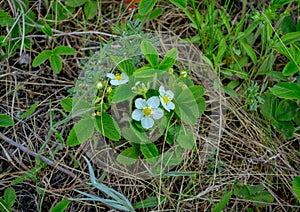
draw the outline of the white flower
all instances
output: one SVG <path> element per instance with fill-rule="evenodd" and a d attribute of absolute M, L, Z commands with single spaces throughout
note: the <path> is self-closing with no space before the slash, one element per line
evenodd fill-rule
<path fill-rule="evenodd" d="M 127 75 L 124 73 L 116 73 L 118 74 L 107 73 L 106 76 L 111 79 L 110 82 L 110 84 L 115 86 L 123 84 L 126 84 L 127 83 L 129 79 Z"/>
<path fill-rule="evenodd" d="M 175 106 L 173 102 L 172 101 L 173 97 L 174 99 L 174 93 L 170 90 L 165 91 L 164 87 L 162 86 L 160 86 L 159 91 L 160 97 L 159 95 L 161 103 L 165 109 L 169 112 L 171 111 L 169 110 L 174 110 L 175 108 Z"/>
<path fill-rule="evenodd" d="M 154 119 L 157 120 L 163 117 L 163 113 L 162 109 L 159 108 L 160 102 L 159 103 L 159 98 L 155 96 L 153 96 L 146 101 L 145 99 L 139 98 L 135 100 L 135 107 L 138 108 L 134 110 L 132 114 L 132 118 L 137 121 L 141 121 L 142 127 L 146 129 L 147 129 L 151 128 L 154 124 Z"/>

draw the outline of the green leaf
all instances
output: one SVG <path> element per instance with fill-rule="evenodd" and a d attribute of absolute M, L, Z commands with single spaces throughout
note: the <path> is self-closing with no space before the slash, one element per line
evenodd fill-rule
<path fill-rule="evenodd" d="M 226 52 L 227 48 L 225 37 L 224 39 L 223 37 L 219 43 L 218 48 L 218 52 L 216 58 L 217 58 L 217 62 L 220 63 L 221 63 L 225 52 Z"/>
<path fill-rule="evenodd" d="M 149 18 L 149 20 L 152 20 L 157 18 L 163 13 L 163 9 L 160 7 L 155 9 L 150 13 Z"/>
<path fill-rule="evenodd" d="M 59 202 L 52 208 L 51 212 L 61 212 L 65 211 L 69 204 L 69 200 L 65 199 L 63 200 L 62 200 Z"/>
<path fill-rule="evenodd" d="M 179 145 L 180 146 L 185 149 L 193 150 L 195 147 L 195 141 L 192 129 L 188 128 L 190 127 L 181 126 L 178 131 L 176 141 Z"/>
<path fill-rule="evenodd" d="M 111 55 L 113 56 L 110 56 L 113 61 L 119 70 L 120 70 L 125 73 L 126 73 L 127 76 L 131 76 L 133 73 L 135 69 L 135 68 L 131 59 L 125 59 L 117 56 Z"/>
<path fill-rule="evenodd" d="M 11 212 L 12 210 L 10 206 L 9 208 L 9 206 L 1 197 L 0 199 L 0 211 Z"/>
<path fill-rule="evenodd" d="M 96 116 L 96 128 L 101 134 L 110 139 L 114 141 L 118 141 L 121 137 L 120 129 L 118 125 L 112 117 L 108 114 L 104 112 L 102 112 L 102 116 Z"/>
<path fill-rule="evenodd" d="M 76 50 L 70 47 L 66 46 L 58 46 L 54 48 L 53 53 L 59 55 L 69 55 L 76 54 Z"/>
<path fill-rule="evenodd" d="M 132 125 L 134 124 L 130 124 L 130 127 L 126 127 L 122 128 L 122 136 L 127 140 L 132 143 L 141 144 L 139 143 L 144 143 L 148 142 L 148 138 L 147 134 L 143 131 L 141 131 L 137 129 Z"/>
<path fill-rule="evenodd" d="M 129 82 L 128 84 L 124 84 L 120 85 L 116 88 L 114 93 L 110 94 L 113 95 L 112 98 L 111 102 L 115 103 L 118 102 L 119 102 L 133 98 L 136 94 L 132 92 L 132 87 L 135 86 L 131 83 L 133 82 L 129 80 Z"/>
<path fill-rule="evenodd" d="M 66 0 L 65 3 L 67 6 L 74 7 L 78 7 L 86 3 L 87 0 Z"/>
<path fill-rule="evenodd" d="M 186 123 L 191 125 L 195 124 L 197 119 L 199 116 L 198 106 L 193 94 L 190 90 L 185 84 L 181 83 L 177 83 L 174 87 L 174 93 L 175 99 L 174 97 L 175 107 L 175 111 L 182 121 Z"/>
<path fill-rule="evenodd" d="M 167 199 L 163 196 L 161 196 L 159 201 L 157 197 L 151 197 L 136 203 L 135 205 L 134 203 L 134 208 L 137 209 L 144 209 L 152 207 L 156 207 L 160 204 L 164 204 L 165 203 Z"/>
<path fill-rule="evenodd" d="M 281 42 L 279 42 L 275 43 L 273 47 L 283 46 L 282 45 L 282 43 L 286 46 L 293 43 L 300 41 L 300 32 L 293 32 L 286 34 L 281 37 Z"/>
<path fill-rule="evenodd" d="M 278 8 L 282 6 L 291 2 L 293 0 L 272 0 L 272 5 L 274 8 Z"/>
<path fill-rule="evenodd" d="M 296 26 L 295 26 L 293 18 L 290 16 L 286 16 L 281 22 L 278 28 L 285 34 L 292 32 L 295 32 L 296 30 Z"/>
<path fill-rule="evenodd" d="M 136 163 L 139 157 L 139 150 L 135 147 L 130 147 L 126 149 L 120 153 L 117 157 L 117 161 L 122 164 L 130 165 Z"/>
<path fill-rule="evenodd" d="M 85 15 L 88 20 L 93 19 L 97 14 L 98 6 L 96 1 L 90 1 L 90 0 L 85 4 L 84 9 L 84 11 Z"/>
<path fill-rule="evenodd" d="M 35 67 L 36 67 L 42 64 L 43 63 L 51 56 L 52 52 L 51 50 L 45 50 L 43 51 L 36 57 L 35 58 L 33 61 L 32 66 Z"/>
<path fill-rule="evenodd" d="M 167 166 L 173 166 L 178 165 L 180 164 L 182 160 L 180 152 L 180 149 L 178 148 L 174 151 L 173 149 L 169 149 L 168 151 L 163 154 L 163 163 Z"/>
<path fill-rule="evenodd" d="M 159 155 L 159 151 L 155 144 L 153 143 L 149 143 L 145 144 L 141 144 L 140 147 L 142 153 L 149 163 L 150 164 L 154 164 L 156 163 L 158 159 L 157 158 Z"/>
<path fill-rule="evenodd" d="M 39 103 L 40 102 L 35 102 L 27 111 L 20 116 L 20 119 L 24 119 L 30 116 L 35 112 L 37 107 L 38 107 Z"/>
<path fill-rule="evenodd" d="M 10 208 L 11 207 L 12 207 L 16 199 L 16 194 L 14 189 L 10 187 L 11 188 L 7 188 L 4 192 L 4 200 Z"/>
<path fill-rule="evenodd" d="M 280 97 L 280 98 L 289 99 L 295 99 L 300 100 L 300 85 L 296 83 L 286 82 L 280 82 L 276 84 L 276 85 L 269 89 L 274 95 Z"/>
<path fill-rule="evenodd" d="M 173 48 L 172 49 L 168 51 L 161 62 L 158 67 L 161 70 L 167 70 L 173 66 L 176 61 L 177 57 L 178 57 L 178 53 L 177 49 Z"/>
<path fill-rule="evenodd" d="M 242 48 L 243 48 L 249 57 L 250 57 L 254 64 L 258 63 L 257 62 L 257 59 L 256 54 L 252 47 L 248 44 L 245 42 L 241 41 L 240 43 Z"/>
<path fill-rule="evenodd" d="M 299 70 L 298 66 L 292 61 L 291 61 L 287 63 L 284 68 L 282 74 L 283 72 L 283 76 L 289 76 L 294 74 L 298 72 Z"/>
<path fill-rule="evenodd" d="M 271 122 L 275 129 L 280 132 L 283 133 L 284 136 L 289 139 L 289 138 L 293 138 L 294 136 L 295 129 L 294 125 L 292 121 L 278 121 L 274 119 Z"/>
<path fill-rule="evenodd" d="M 50 36 L 50 38 L 53 34 L 52 29 L 46 22 L 41 30 L 44 34 Z"/>
<path fill-rule="evenodd" d="M 200 97 L 204 95 L 205 91 L 204 87 L 199 85 L 194 85 L 196 86 L 192 86 L 188 88 L 190 89 L 192 93 L 195 98 Z"/>
<path fill-rule="evenodd" d="M 140 47 L 143 54 L 152 67 L 155 68 L 158 66 L 159 59 L 159 55 L 155 47 L 148 41 L 142 41 L 142 42 Z"/>
<path fill-rule="evenodd" d="M 198 108 L 199 116 L 203 114 L 206 108 L 206 104 L 205 100 L 202 96 L 204 95 L 205 91 L 203 87 L 198 85 L 194 86 L 189 87 L 189 88 L 191 91 L 196 101 Z"/>
<path fill-rule="evenodd" d="M 300 202 L 300 176 L 296 176 L 293 181 L 292 184 L 292 186 L 293 190 L 297 197 Z"/>
<path fill-rule="evenodd" d="M 14 123 L 13 119 L 9 116 L 5 114 L 0 114 L 0 127 L 6 127 L 13 126 L 14 124 Z"/>
<path fill-rule="evenodd" d="M 87 119 L 81 119 L 79 122 L 74 125 L 70 132 L 66 142 L 68 146 L 75 146 L 84 142 L 88 140 L 89 137 L 93 134 L 94 130 L 94 121 L 91 119 L 85 118 Z"/>
<path fill-rule="evenodd" d="M 3 27 L 7 26 L 8 27 L 12 26 L 14 24 L 14 20 L 12 18 L 8 13 L 3 10 L 0 10 L 0 26 Z"/>
<path fill-rule="evenodd" d="M 291 121 L 296 115 L 296 114 L 298 107 L 296 102 L 291 100 L 282 100 L 279 104 L 276 111 L 276 120 L 281 121 Z"/>
<path fill-rule="evenodd" d="M 226 194 L 225 195 L 220 201 L 212 210 L 212 212 L 222 212 L 225 206 L 226 206 L 230 199 L 233 193 L 231 190 L 230 192 L 229 192 Z"/>
<path fill-rule="evenodd" d="M 62 62 L 61 58 L 57 55 L 56 54 L 52 54 L 49 59 L 50 59 L 50 63 L 51 67 L 52 68 L 54 72 L 58 74 L 62 69 Z"/>
<path fill-rule="evenodd" d="M 179 8 L 183 10 L 185 10 L 187 7 L 187 0 L 170 0 L 171 4 L 172 3 Z"/>
<path fill-rule="evenodd" d="M 72 110 L 73 99 L 71 98 L 65 98 L 61 100 L 60 103 L 63 108 L 66 112 L 71 112 Z"/>
<path fill-rule="evenodd" d="M 155 5 L 157 1 L 158 0 L 141 0 L 139 6 L 138 10 L 139 14 L 139 15 L 144 16 L 148 14 L 153 8 Z"/>
<path fill-rule="evenodd" d="M 269 93 L 265 93 L 267 94 L 262 95 L 263 100 L 264 98 L 264 103 L 260 105 L 260 111 L 263 116 L 266 120 L 271 121 L 274 117 L 275 119 L 275 114 L 277 107 L 279 103 L 278 98 L 277 100 L 276 96 L 275 96 L 268 92 Z"/>

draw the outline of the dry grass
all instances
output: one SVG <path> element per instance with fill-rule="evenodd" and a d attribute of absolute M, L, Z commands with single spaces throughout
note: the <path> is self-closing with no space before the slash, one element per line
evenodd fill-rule
<path fill-rule="evenodd" d="M 77 180 L 53 167 L 49 166 L 38 171 L 36 175 L 36 181 L 29 180 L 13 186 L 17 194 L 17 203 L 13 206 L 19 211 L 47 211 L 63 198 L 74 197 L 79 197 L 78 193 L 74 192 L 74 188 L 88 192 L 93 192 L 101 197 L 106 196 L 88 187 L 85 183 L 89 181 L 88 169 L 82 157 L 84 148 L 73 148 L 65 147 L 55 135 L 55 131 L 60 133 L 65 140 L 74 122 L 67 122 L 54 129 L 53 125 L 57 122 L 63 120 L 64 116 L 55 109 L 60 109 L 60 100 L 66 97 L 80 71 L 81 60 L 94 51 L 99 49 L 99 42 L 110 40 L 111 26 L 118 22 L 126 22 L 132 15 L 126 12 L 119 1 L 102 1 L 102 9 L 98 20 L 89 21 L 85 27 L 82 23 L 83 12 L 79 11 L 66 21 L 56 24 L 53 39 L 49 40 L 41 33 L 36 33 L 28 36 L 32 41 L 32 49 L 26 49 L 24 53 L 28 59 L 28 63 L 20 63 L 20 57 L 18 53 L 14 56 L 0 62 L 0 113 L 7 114 L 14 118 L 15 126 L 11 128 L 0 128 L 3 134 L 36 153 L 46 156 L 53 161 L 57 161 L 57 165 L 66 169 L 77 175 Z M 241 102 L 224 96 L 221 92 L 216 94 L 207 92 L 208 110 L 199 122 L 200 129 L 195 131 L 198 138 L 197 144 L 199 148 L 195 151 L 184 155 L 182 165 L 174 167 L 172 171 L 183 172 L 194 172 L 191 176 L 170 177 L 143 179 L 132 175 L 122 176 L 115 173 L 108 173 L 95 165 L 94 169 L 97 177 L 103 177 L 103 183 L 112 188 L 122 193 L 133 203 L 151 197 L 166 197 L 168 202 L 152 210 L 159 211 L 209 211 L 237 181 L 242 184 L 254 185 L 261 184 L 273 195 L 275 202 L 261 209 L 263 211 L 298 211 L 299 207 L 291 188 L 291 182 L 294 176 L 299 175 L 299 137 L 292 141 L 287 142 L 270 131 L 267 124 L 245 111 Z M 32 169 L 36 163 L 33 157 L 13 146 L 1 140 L 0 147 L 0 197 L 6 188 L 11 186 L 11 181 L 22 174 Z M 170 5 L 162 5 L 164 12 L 160 19 L 149 22 L 146 26 L 146 31 L 168 32 L 181 37 L 189 37 L 196 33 L 190 30 L 189 23 L 181 11 Z M 43 50 L 52 48 L 58 45 L 66 45 L 71 46 L 77 50 L 77 55 L 64 57 L 63 64 L 63 70 L 59 75 L 54 74 L 49 64 L 45 63 L 36 69 L 31 66 L 31 62 L 36 55 Z M 100 211 L 109 210 L 106 205 L 84 201 L 72 201 L 67 211 Z M 232 197 L 229 204 L 232 211 L 246 211 L 253 201 Z M 17 118 L 17 114 L 26 111 L 36 100 L 40 103 L 37 109 L 30 117 L 24 119 Z M 204 78 L 204 72 L 198 73 L 195 69 L 192 76 L 195 82 L 209 86 L 212 81 L 206 82 Z M 46 11 L 39 10 L 41 2 L 37 2 L 32 9 L 40 14 L 38 18 L 42 19 Z M 1 7 L 8 11 L 12 9 L 9 1 L 1 1 Z M 209 72 L 209 66 L 203 69 Z M 107 35 L 99 33 L 104 31 Z M 6 33 L 4 29 L 0 33 Z"/>

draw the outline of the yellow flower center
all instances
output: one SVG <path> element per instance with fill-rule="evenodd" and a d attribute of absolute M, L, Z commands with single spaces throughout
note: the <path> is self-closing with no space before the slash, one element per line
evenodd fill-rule
<path fill-rule="evenodd" d="M 151 115 L 152 111 L 150 107 L 147 107 L 143 109 L 144 116 L 148 116 Z"/>
<path fill-rule="evenodd" d="M 166 103 L 170 102 L 170 100 L 168 96 L 164 95 L 162 98 L 165 103 L 168 104 Z"/>
<path fill-rule="evenodd" d="M 119 81 L 122 80 L 122 75 L 120 74 L 116 74 L 115 76 L 115 80 Z"/>

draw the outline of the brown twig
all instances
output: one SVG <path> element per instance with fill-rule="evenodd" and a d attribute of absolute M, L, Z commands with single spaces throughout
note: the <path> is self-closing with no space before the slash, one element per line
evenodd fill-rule
<path fill-rule="evenodd" d="M 68 170 L 58 165 L 58 163 L 49 159 L 44 156 L 37 153 L 20 144 L 19 144 L 11 139 L 7 137 L 0 132 L 0 139 L 2 139 L 12 145 L 25 152 L 30 155 L 34 157 L 38 157 L 47 164 L 51 166 L 56 168 L 57 169 L 70 176 L 73 178 L 77 178 L 77 176 L 75 174 Z"/>

